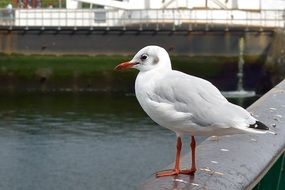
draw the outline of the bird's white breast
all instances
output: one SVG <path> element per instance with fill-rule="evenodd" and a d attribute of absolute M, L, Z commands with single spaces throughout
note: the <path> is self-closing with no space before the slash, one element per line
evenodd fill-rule
<path fill-rule="evenodd" d="M 139 73 L 136 80 L 135 86 L 135 90 L 136 96 L 140 104 L 143 109 L 153 121 L 160 125 L 160 126 L 165 127 L 178 133 L 183 133 L 180 128 L 185 128 L 185 126 L 195 125 L 191 120 L 192 114 L 190 113 L 176 111 L 173 104 L 161 102 L 153 101 L 157 96 L 154 92 L 155 87 L 159 84 L 159 80 L 161 79 L 163 75 L 156 75 L 149 72 L 146 73 Z"/>

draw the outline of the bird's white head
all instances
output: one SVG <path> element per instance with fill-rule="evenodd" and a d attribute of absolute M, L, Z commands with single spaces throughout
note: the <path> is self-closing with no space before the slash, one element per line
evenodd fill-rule
<path fill-rule="evenodd" d="M 115 67 L 115 70 L 120 70 L 128 68 L 133 68 L 137 69 L 142 72 L 143 72 L 155 69 L 166 70 L 171 70 L 171 62 L 169 56 L 167 52 L 164 48 L 157 46 L 151 45 L 153 46 L 147 46 L 142 49 L 134 56 L 132 60 L 120 64 Z"/>

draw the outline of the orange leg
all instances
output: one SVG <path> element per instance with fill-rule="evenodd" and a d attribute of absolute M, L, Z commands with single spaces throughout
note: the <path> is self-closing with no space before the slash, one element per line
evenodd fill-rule
<path fill-rule="evenodd" d="M 190 143 L 191 151 L 192 162 L 191 169 L 189 170 L 183 170 L 179 173 L 184 174 L 193 174 L 197 171 L 196 167 L 195 154 L 196 145 L 196 141 L 194 136 L 191 136 L 191 145 Z"/>
<path fill-rule="evenodd" d="M 156 173 L 156 177 L 161 177 L 177 175 L 180 173 L 180 155 L 182 146 L 182 142 L 181 137 L 177 137 L 176 150 L 176 155 L 175 168 L 171 170 L 167 170 L 158 172 Z"/>

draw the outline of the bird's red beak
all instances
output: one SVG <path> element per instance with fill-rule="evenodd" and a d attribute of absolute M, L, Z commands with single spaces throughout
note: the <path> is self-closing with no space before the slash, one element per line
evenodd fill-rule
<path fill-rule="evenodd" d="M 121 70 L 129 68 L 131 68 L 137 63 L 125 62 L 123 63 L 122 63 L 118 65 L 113 69 L 115 70 Z"/>

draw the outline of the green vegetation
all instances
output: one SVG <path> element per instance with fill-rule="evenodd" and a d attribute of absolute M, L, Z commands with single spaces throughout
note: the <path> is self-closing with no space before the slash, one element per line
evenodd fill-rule
<path fill-rule="evenodd" d="M 49 7 L 49 5 L 51 5 L 55 8 L 61 8 L 59 7 L 64 8 L 65 8 L 66 4 L 65 6 L 65 0 L 41 0 L 41 7 L 44 8 Z"/>
<path fill-rule="evenodd" d="M 14 55 L 2 55 L 0 58 L 0 90 L 5 90 L 10 89 L 14 90 L 37 89 L 44 90 L 57 89 L 72 89 L 76 91 L 80 89 L 89 89 L 121 91 L 129 91 L 129 85 L 125 83 L 130 83 L 135 75 L 134 71 L 123 72 L 123 74 L 113 71 L 113 68 L 120 62 L 130 59 L 130 57 L 118 56 L 92 56 L 94 57 L 86 56 L 48 56 L 34 55 L 30 56 Z"/>
<path fill-rule="evenodd" d="M 31 78 L 35 76 L 41 70 L 48 70 L 51 76 L 56 77 L 63 78 L 72 76 L 77 73 L 77 75 L 88 76 L 95 74 L 98 72 L 111 71 L 116 64 L 124 60 L 129 59 L 129 57 L 117 56 L 62 56 L 52 56 L 44 55 L 46 56 L 38 55 L 27 56 L 17 55 L 2 55 L 0 58 L 0 75 L 8 75 L 12 73 L 16 76 L 27 78 Z"/>
<path fill-rule="evenodd" d="M 114 66 L 123 61 L 131 59 L 131 56 L 106 56 L 102 55 L 94 56 L 60 56 L 38 55 L 27 56 L 19 55 L 2 55 L 0 58 L 0 76 L 7 75 L 13 73 L 13 75 L 22 77 L 27 78 L 31 78 L 35 75 L 41 70 L 47 69 L 53 77 L 66 78 L 72 76 L 76 73 L 81 76 L 91 76 L 99 72 L 113 72 Z M 203 57 L 198 56 L 194 57 L 182 56 L 174 56 L 170 59 L 172 59 L 174 69 L 182 70 L 189 73 L 194 73 L 201 76 L 208 77 L 213 77 L 219 74 L 225 70 L 222 68 L 226 65 L 237 67 L 233 64 L 237 62 L 237 57 Z M 229 65 L 228 63 L 233 63 Z"/>
<path fill-rule="evenodd" d="M 12 0 L 1 0 L 0 3 L 0 8 L 4 8 L 10 3 L 12 3 Z"/>
<path fill-rule="evenodd" d="M 29 56 L 19 55 L 7 55 L 2 54 L 0 57 L 0 89 L 4 89 L 11 88 L 15 89 L 24 88 L 40 88 L 43 86 L 48 89 L 57 89 L 61 88 L 80 89 L 92 88 L 91 89 L 129 91 L 133 88 L 134 79 L 136 75 L 137 71 L 133 70 L 128 70 L 121 72 L 116 72 L 112 70 L 117 64 L 131 59 L 131 56 L 120 56 L 116 55 L 110 56 L 101 55 L 95 56 L 71 56 L 33 55 Z M 236 77 L 237 67 L 237 57 L 213 57 L 197 56 L 193 57 L 185 56 L 175 56 L 171 57 L 174 69 L 178 70 L 210 80 L 219 78 L 220 77 L 225 77 L 230 80 L 234 79 Z M 257 56 L 252 56 L 250 57 L 246 57 L 246 63 L 252 65 L 258 62 Z"/>
<path fill-rule="evenodd" d="M 50 6 L 48 5 L 53 5 L 53 7 L 58 8 L 60 7 L 60 4 L 62 8 L 65 8 L 65 0 L 41 0 L 41 7 L 44 8 Z M 0 8 L 5 8 L 9 3 L 13 4 L 13 7 L 17 7 L 13 2 L 13 0 L 0 0 Z"/>
<path fill-rule="evenodd" d="M 174 69 L 178 70 L 182 70 L 185 72 L 206 78 L 210 78 L 215 77 L 225 72 L 228 67 L 236 67 L 237 59 L 237 57 L 223 57 L 215 56 L 217 57 L 209 56 L 197 56 L 193 57 L 181 56 L 174 56 L 176 57 L 172 57 L 173 67 Z"/>

